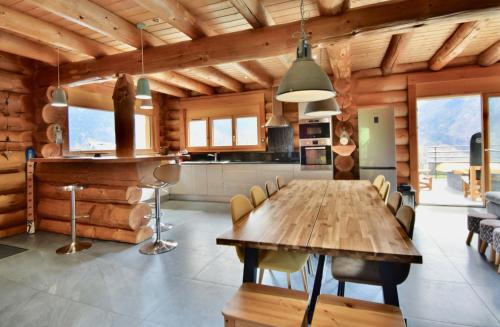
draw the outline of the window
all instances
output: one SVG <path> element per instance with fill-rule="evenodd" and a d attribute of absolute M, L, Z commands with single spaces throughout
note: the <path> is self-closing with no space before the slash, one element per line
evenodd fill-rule
<path fill-rule="evenodd" d="M 189 121 L 188 130 L 188 141 L 189 147 L 207 147 L 207 119 L 198 119 Z"/>
<path fill-rule="evenodd" d="M 86 151 L 111 151 L 116 149 L 114 125 L 114 114 L 112 111 L 72 106 L 68 106 L 68 110 L 69 152 Z M 135 114 L 135 139 L 136 149 L 152 149 L 151 120 L 149 116 L 140 114 Z"/>
<path fill-rule="evenodd" d="M 232 138 L 233 134 L 232 129 L 232 118 L 222 118 L 220 119 L 213 119 L 212 122 L 212 143 L 211 141 L 212 146 L 233 146 Z"/>
<path fill-rule="evenodd" d="M 256 116 L 249 117 L 236 117 L 236 146 L 258 145 L 258 120 Z"/>

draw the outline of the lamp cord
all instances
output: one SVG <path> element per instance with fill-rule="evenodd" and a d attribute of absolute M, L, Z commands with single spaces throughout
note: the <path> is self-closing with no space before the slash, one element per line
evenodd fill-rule
<path fill-rule="evenodd" d="M 140 31 L 141 47 L 141 60 L 142 74 L 144 77 L 144 62 L 143 45 L 143 32 L 141 28 Z"/>
<path fill-rule="evenodd" d="M 57 69 L 58 83 L 58 87 L 60 87 L 60 49 L 61 48 L 57 47 Z"/>
<path fill-rule="evenodd" d="M 304 9 L 304 4 L 303 0 L 300 1 L 300 6 L 301 24 L 301 38 L 305 39 L 306 38 L 305 29 Z"/>

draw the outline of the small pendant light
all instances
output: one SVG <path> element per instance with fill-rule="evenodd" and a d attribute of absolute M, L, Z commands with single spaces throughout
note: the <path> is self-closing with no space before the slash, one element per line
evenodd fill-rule
<path fill-rule="evenodd" d="M 306 36 L 305 30 L 304 7 L 303 0 L 301 0 L 300 6 L 301 22 L 301 37 L 296 52 L 297 57 L 290 68 L 285 75 L 278 89 L 276 98 L 280 101 L 287 102 L 310 102 L 323 100 L 331 98 L 336 95 L 332 83 L 327 75 L 318 64 L 316 64 L 312 57 L 312 48 Z"/>
<path fill-rule="evenodd" d="M 58 47 L 57 50 L 57 68 L 58 84 L 57 88 L 53 91 L 51 105 L 55 107 L 66 107 L 68 104 L 65 90 L 60 86 L 60 51 Z"/>
<path fill-rule="evenodd" d="M 143 23 L 138 23 L 136 28 L 140 29 L 141 43 L 141 60 L 142 74 L 141 78 L 139 78 L 137 82 L 136 93 L 136 98 L 139 99 L 151 99 L 151 92 L 149 82 L 144 76 L 144 65 L 143 42 L 143 29 L 145 28 L 145 24 Z"/>
<path fill-rule="evenodd" d="M 304 113 L 306 116 L 316 118 L 327 117 L 337 115 L 341 113 L 340 109 L 337 102 L 335 98 L 323 100 L 321 101 L 309 102 L 306 107 Z"/>
<path fill-rule="evenodd" d="M 141 99 L 140 109 L 150 110 L 154 108 L 153 107 L 152 99 L 143 99 L 142 101 Z"/>

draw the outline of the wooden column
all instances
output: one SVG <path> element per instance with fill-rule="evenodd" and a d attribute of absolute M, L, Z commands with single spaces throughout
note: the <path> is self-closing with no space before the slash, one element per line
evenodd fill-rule
<path fill-rule="evenodd" d="M 135 152 L 135 89 L 132 77 L 126 74 L 122 74 L 117 80 L 114 89 L 113 96 L 115 119 L 116 157 L 133 157 Z"/>

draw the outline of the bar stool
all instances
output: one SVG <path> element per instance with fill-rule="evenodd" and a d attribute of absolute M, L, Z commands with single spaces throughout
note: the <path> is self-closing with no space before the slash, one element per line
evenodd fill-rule
<path fill-rule="evenodd" d="M 84 189 L 84 186 L 75 184 L 62 187 L 62 191 L 70 192 L 70 205 L 71 227 L 71 243 L 56 250 L 56 254 L 72 254 L 89 248 L 93 245 L 89 242 L 76 241 L 76 192 Z"/>
<path fill-rule="evenodd" d="M 154 189 L 155 193 L 155 207 L 156 229 L 156 240 L 146 244 L 138 250 L 143 254 L 150 255 L 159 254 L 170 251 L 176 248 L 178 244 L 176 241 L 170 240 L 162 240 L 161 235 L 162 230 L 160 218 L 161 216 L 161 190 L 166 189 L 178 183 L 180 177 L 181 165 L 177 164 L 165 164 L 155 168 L 153 175 L 156 181 L 152 183 L 144 183 L 139 186 L 141 187 Z"/>

